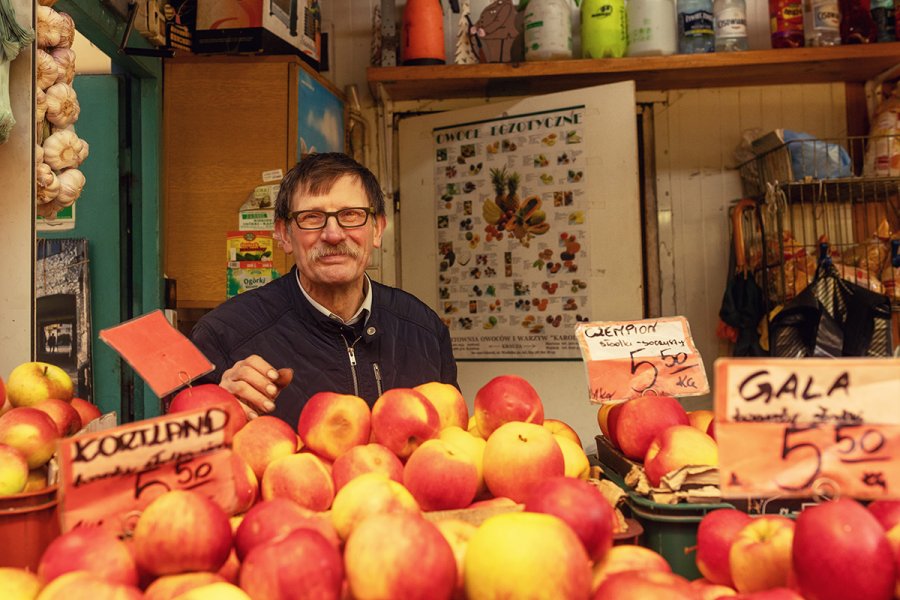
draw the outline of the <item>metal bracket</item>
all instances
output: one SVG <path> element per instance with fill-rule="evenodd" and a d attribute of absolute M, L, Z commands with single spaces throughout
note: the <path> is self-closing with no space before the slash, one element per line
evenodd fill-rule
<path fill-rule="evenodd" d="M 136 0 L 130 0 L 128 6 L 127 24 L 121 41 L 118 48 L 118 53 L 126 55 L 165 58 L 170 58 L 174 57 L 175 53 L 171 48 L 157 48 L 151 49 L 127 47 L 128 40 L 133 30 L 138 8 Z"/>

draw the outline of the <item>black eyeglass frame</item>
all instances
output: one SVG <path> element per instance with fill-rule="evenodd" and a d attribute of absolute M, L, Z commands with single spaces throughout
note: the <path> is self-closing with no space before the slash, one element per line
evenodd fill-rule
<path fill-rule="evenodd" d="M 306 231 L 314 231 L 321 230 L 325 228 L 330 217 L 334 217 L 340 227 L 344 229 L 353 229 L 365 226 L 368 222 L 370 216 L 373 216 L 377 213 L 373 207 L 346 207 L 337 211 L 307 210 L 294 211 L 288 214 L 288 219 L 296 224 L 299 229 Z M 361 210 L 365 211 L 366 217 L 364 221 L 357 225 L 344 225 L 341 221 L 339 215 L 343 212 L 349 210 Z M 301 225 L 297 218 L 300 215 L 311 213 L 321 214 L 325 216 L 323 224 L 319 227 L 305 227 Z"/>

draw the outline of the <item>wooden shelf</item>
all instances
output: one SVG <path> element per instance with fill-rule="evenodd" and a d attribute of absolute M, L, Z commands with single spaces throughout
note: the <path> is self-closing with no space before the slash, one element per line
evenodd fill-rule
<path fill-rule="evenodd" d="M 638 90 L 657 90 L 843 81 L 864 82 L 900 63 L 900 41 L 880 44 L 702 54 L 619 58 L 615 59 L 581 59 L 500 64 L 380 67 L 368 67 L 367 78 L 375 96 L 380 85 L 393 101 L 406 100 L 533 95 L 634 79 Z"/>

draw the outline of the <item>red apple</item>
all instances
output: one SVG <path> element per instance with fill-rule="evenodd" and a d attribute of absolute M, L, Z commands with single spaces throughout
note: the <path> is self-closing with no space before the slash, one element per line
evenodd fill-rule
<path fill-rule="evenodd" d="M 153 575 L 164 575 L 192 571 L 216 571 L 224 564 L 232 548 L 232 533 L 227 514 L 211 500 L 195 491 L 173 490 L 160 495 L 145 508 L 138 519 L 133 534 L 135 557 L 140 568 Z"/>
<path fill-rule="evenodd" d="M 597 422 L 602 434 L 616 447 L 618 447 L 618 445 L 612 437 L 611 431 L 609 425 L 610 415 L 615 407 L 620 407 L 622 403 L 605 403 L 600 405 L 597 412 Z"/>
<path fill-rule="evenodd" d="M 421 443 L 438 435 L 440 423 L 438 414 L 435 408 L 421 393 L 409 388 L 395 388 L 385 392 L 376 401 L 372 409 L 372 441 L 384 445 L 392 451 L 402 460 L 407 459 Z"/>
<path fill-rule="evenodd" d="M 454 385 L 438 382 L 429 382 L 415 387 L 414 389 L 422 394 L 435 408 L 439 417 L 439 431 L 452 425 L 466 430 L 469 418 L 468 409 L 465 400 L 459 390 Z"/>
<path fill-rule="evenodd" d="M 23 568 L 7 567 L 0 567 L 0 589 L 3 593 L 4 600 L 34 600 L 38 595 L 42 587 L 37 575 Z"/>
<path fill-rule="evenodd" d="M 778 587 L 762 591 L 747 593 L 743 593 L 732 596 L 728 600 L 805 600 L 803 596 L 787 587 Z"/>
<path fill-rule="evenodd" d="M 344 572 L 341 554 L 335 546 L 316 531 L 309 529 L 298 529 L 281 538 L 258 545 L 251 550 L 243 561 L 240 573 L 240 587 L 253 598 L 262 598 L 274 600 L 340 600 Z"/>
<path fill-rule="evenodd" d="M 2 410 L 5 405 L 6 401 L 6 391 L 4 382 L 2 377 L 0 377 L 0 410 Z"/>
<path fill-rule="evenodd" d="M 73 383 L 69 375 L 59 367 L 45 362 L 26 362 L 15 367 L 8 377 L 6 384 L 6 396 L 13 407 L 33 406 L 49 398 L 55 398 L 65 401 L 71 400 L 73 393 Z"/>
<path fill-rule="evenodd" d="M 418 514 L 422 513 L 413 495 L 401 484 L 380 473 L 373 472 L 360 475 L 350 481 L 336 494 L 331 510 L 332 522 L 342 540 L 346 540 L 352 532 L 361 522 L 375 514 L 400 512 Z"/>
<path fill-rule="evenodd" d="M 341 541 L 328 515 L 307 509 L 286 498 L 276 498 L 260 501 L 248 511 L 237 528 L 234 538 L 234 544 L 238 559 L 243 560 L 254 547 L 280 538 L 297 529 L 312 529 L 318 532 L 337 548 Z"/>
<path fill-rule="evenodd" d="M 791 549 L 794 532 L 794 521 L 780 515 L 763 515 L 753 519 L 737 533 L 729 551 L 730 571 L 736 590 L 742 593 L 749 592 L 756 592 L 787 585 L 791 564 Z"/>
<path fill-rule="evenodd" d="M 190 590 L 213 583 L 226 581 L 220 574 L 208 572 L 191 572 L 162 576 L 151 582 L 144 592 L 144 600 L 171 600 Z"/>
<path fill-rule="evenodd" d="M 731 575 L 729 558 L 731 546 L 740 531 L 751 522 L 751 518 L 747 513 L 734 509 L 716 509 L 703 516 L 697 529 L 697 547 L 696 562 L 698 570 L 706 579 L 715 584 L 734 587 L 734 583 Z"/>
<path fill-rule="evenodd" d="M 374 443 L 370 443 L 365 445 L 355 446 L 337 458 L 332 465 L 332 475 L 336 492 L 340 490 L 346 483 L 361 474 L 371 472 L 379 472 L 384 474 L 395 481 L 402 483 L 403 475 L 403 464 L 396 455 L 383 445 Z"/>
<path fill-rule="evenodd" d="M 232 453 L 232 460 L 236 497 L 235 505 L 231 511 L 233 513 L 242 513 L 246 511 L 255 504 L 260 495 L 260 489 L 259 482 L 253 470 L 244 458 L 235 453 Z"/>
<path fill-rule="evenodd" d="M 507 497 L 522 503 L 533 488 L 548 477 L 565 475 L 565 464 L 563 454 L 553 435 L 539 424 L 516 421 L 511 421 L 502 425 L 492 433 L 485 447 L 483 461 L 484 476 L 487 487 L 493 495 Z"/>
<path fill-rule="evenodd" d="M 82 425 L 82 427 L 86 427 L 92 421 L 102 416 L 102 412 L 97 406 L 86 400 L 74 396 L 70 402 L 72 407 L 76 409 L 79 414 Z"/>
<path fill-rule="evenodd" d="M 371 420 L 371 410 L 363 399 L 357 396 L 330 392 L 319 392 L 310 397 L 302 410 L 298 421 L 297 430 L 305 448 L 332 462 L 353 447 L 367 444 L 370 438 Z"/>
<path fill-rule="evenodd" d="M 435 600 L 450 600 L 455 588 L 457 579 L 457 567 L 451 547 L 435 525 L 416 514 L 404 513 L 382 513 L 370 516 L 361 522 L 351 533 L 344 549 L 346 576 L 352 596 L 360 600 L 426 599 Z"/>
<path fill-rule="evenodd" d="M 35 469 L 47 463 L 55 451 L 59 435 L 56 425 L 49 415 L 35 408 L 23 407 L 16 407 L 0 416 L 0 444 L 6 444 L 19 450 L 25 457 L 30 469 Z"/>
<path fill-rule="evenodd" d="M 77 410 L 68 402 L 54 398 L 50 398 L 35 405 L 33 407 L 49 415 L 54 422 L 57 428 L 60 437 L 66 437 L 77 433 L 82 427 L 81 418 Z"/>
<path fill-rule="evenodd" d="M 141 600 L 143 595 L 139 588 L 128 585 L 110 582 L 89 571 L 80 570 L 66 573 L 56 578 L 42 589 L 38 596 L 42 600 Z"/>
<path fill-rule="evenodd" d="M 698 600 L 719 600 L 723 598 L 730 600 L 738 594 L 733 588 L 723 585 L 713 583 L 706 579 L 701 577 L 690 582 L 692 588 L 696 590 L 698 594 Z"/>
<path fill-rule="evenodd" d="M 403 481 L 406 488 L 410 491 L 423 511 L 458 509 L 470 504 L 474 498 L 479 484 L 478 471 L 473 456 L 444 440 L 433 439 L 424 441 L 410 456 L 404 468 Z"/>
<path fill-rule="evenodd" d="M 250 466 L 260 481 L 264 472 L 269 463 L 278 458 L 293 454 L 298 450 L 299 438 L 291 427 L 285 421 L 272 416 L 264 415 L 250 421 L 235 434 L 233 440 L 233 450 L 243 458 Z"/>
<path fill-rule="evenodd" d="M 886 531 L 888 531 L 898 524 L 900 524 L 900 500 L 881 499 L 877 499 L 867 504 L 867 509 L 871 512 Z"/>
<path fill-rule="evenodd" d="M 37 572 L 42 584 L 47 584 L 63 574 L 80 570 L 89 571 L 94 575 L 109 582 L 134 586 L 138 585 L 138 572 L 136 564 L 128 546 L 111 531 L 100 527 L 78 527 L 60 535 L 49 544 L 41 557 Z"/>
<path fill-rule="evenodd" d="M 683 467 L 690 466 L 718 465 L 718 448 L 716 442 L 706 434 L 695 428 L 688 425 L 674 425 L 664 430 L 656 437 L 652 441 L 644 458 L 644 466 L 647 477 L 652 486 L 658 487 L 662 478 L 667 474 Z"/>
<path fill-rule="evenodd" d="M 502 375 L 492 379 L 477 391 L 474 401 L 474 413 L 478 429 L 482 437 L 486 439 L 497 429 L 505 423 L 513 421 L 542 424 L 544 419 L 544 413 L 541 399 L 530 383 L 523 378 L 515 375 Z"/>
<path fill-rule="evenodd" d="M 610 576 L 616 573 L 631 571 L 652 571 L 671 572 L 671 567 L 664 557 L 654 550 L 641 546 L 627 544 L 623 545 L 614 545 L 605 555 L 603 559 L 593 564 L 592 571 L 592 590 L 596 591 L 603 582 Z"/>
<path fill-rule="evenodd" d="M 169 405 L 167 412 L 169 414 L 217 406 L 221 407 L 228 413 L 228 421 L 226 425 L 226 429 L 232 437 L 247 423 L 248 419 L 241 404 L 234 395 L 218 385 L 214 384 L 202 384 L 185 388 L 176 394 Z"/>
<path fill-rule="evenodd" d="M 476 493 L 476 498 L 484 497 L 488 494 L 488 490 L 484 481 L 483 466 L 483 458 L 486 441 L 475 433 L 473 433 L 455 426 L 448 426 L 440 431 L 438 438 L 449 443 L 461 451 L 468 454 L 472 459 L 476 467 L 478 476 L 478 485 Z"/>
<path fill-rule="evenodd" d="M 579 538 L 565 522 L 552 515 L 528 512 L 513 512 L 493 516 L 484 521 L 468 542 L 464 568 L 465 588 L 469 600 L 508 598 L 552 598 L 556 600 L 582 600 L 588 597 L 591 589 L 591 568 L 589 558 Z"/>
<path fill-rule="evenodd" d="M 615 424 L 615 438 L 623 454 L 629 458 L 638 461 L 643 460 L 653 439 L 669 427 L 675 425 L 689 425 L 688 415 L 677 399 L 669 396 L 649 394 L 626 401 L 620 407 Z"/>
<path fill-rule="evenodd" d="M 894 557 L 883 528 L 874 515 L 858 502 L 847 497 L 805 508 L 798 516 L 793 541 L 793 566 L 796 582 L 802 595 L 811 600 L 848 599 L 892 599 L 896 579 Z"/>
<path fill-rule="evenodd" d="M 0 444 L 0 497 L 16 494 L 24 491 L 29 478 L 29 467 L 24 454 L 16 448 L 4 444 Z"/>
<path fill-rule="evenodd" d="M 612 546 L 615 521 L 614 509 L 595 485 L 568 477 L 551 477 L 537 484 L 525 499 L 525 510 L 557 516 L 570 526 L 584 545 L 585 549 L 592 560 L 601 560 Z"/>
<path fill-rule="evenodd" d="M 612 574 L 603 581 L 596 591 L 595 599 L 653 599 L 657 598 L 668 600 L 697 600 L 697 595 L 695 590 L 685 578 L 671 572 L 657 571 L 625 571 Z"/>
<path fill-rule="evenodd" d="M 261 480 L 261 496 L 265 500 L 281 497 L 287 498 L 306 508 L 316 511 L 325 511 L 330 507 L 334 497 L 334 485 L 330 467 L 317 456 L 311 453 L 304 452 L 280 457 L 271 462 L 266 469 Z"/>

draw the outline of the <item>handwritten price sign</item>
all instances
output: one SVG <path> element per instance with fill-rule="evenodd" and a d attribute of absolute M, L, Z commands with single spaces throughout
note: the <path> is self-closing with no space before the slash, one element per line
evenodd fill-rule
<path fill-rule="evenodd" d="M 894 404 L 900 393 L 900 359 L 721 359 L 716 362 L 715 428 L 719 449 L 720 486 L 723 497 L 738 498 L 759 496 L 808 497 L 824 485 L 843 495 L 862 499 L 900 498 L 900 415 Z"/>
<path fill-rule="evenodd" d="M 119 533 L 133 529 L 135 519 L 152 500 L 170 490 L 198 490 L 229 512 L 237 503 L 229 432 L 226 428 L 228 414 L 223 408 L 211 407 L 141 421 L 106 430 L 65 439 L 60 443 L 61 497 L 62 531 L 67 531 L 80 525 L 95 525 L 107 527 Z"/>
<path fill-rule="evenodd" d="M 666 318 L 634 321 L 580 323 L 576 328 L 576 335 L 586 364 L 591 402 L 597 403 L 618 402 L 640 396 L 647 392 L 677 396 L 689 396 L 707 393 L 709 388 L 702 359 L 693 342 L 687 320 L 683 317 Z"/>

